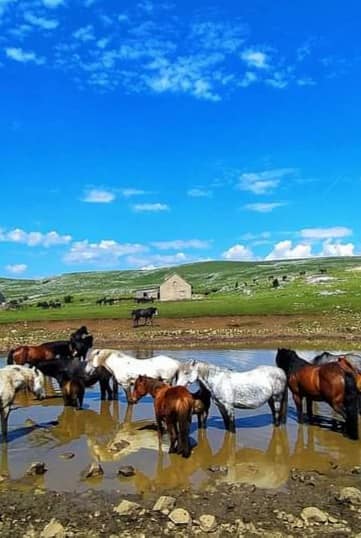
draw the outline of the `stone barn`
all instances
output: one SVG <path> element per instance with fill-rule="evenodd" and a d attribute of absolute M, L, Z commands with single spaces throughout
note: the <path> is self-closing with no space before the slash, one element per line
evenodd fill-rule
<path fill-rule="evenodd" d="M 166 278 L 164 282 L 160 285 L 159 290 L 159 297 L 160 301 L 172 301 L 183 300 L 192 298 L 192 288 L 190 284 L 184 279 L 175 273 L 170 276 Z"/>

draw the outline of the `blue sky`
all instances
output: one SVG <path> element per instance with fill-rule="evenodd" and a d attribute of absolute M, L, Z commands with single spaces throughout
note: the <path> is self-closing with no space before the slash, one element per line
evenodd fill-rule
<path fill-rule="evenodd" d="M 143 0 L 131 2 L 106 0 L 0 0 L 0 169 L 1 191 L 0 236 L 0 276 L 35 277 L 82 270 L 148 268 L 212 259 L 253 260 L 360 254 L 359 203 L 361 193 L 360 124 L 361 41 L 358 33 L 361 8 L 358 2 L 266 0 L 180 2 Z"/>

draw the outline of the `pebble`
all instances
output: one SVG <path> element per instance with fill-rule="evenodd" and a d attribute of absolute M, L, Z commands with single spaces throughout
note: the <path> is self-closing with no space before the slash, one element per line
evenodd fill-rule
<path fill-rule="evenodd" d="M 205 515 L 201 515 L 199 519 L 200 527 L 204 532 L 213 532 L 217 527 L 217 523 L 216 519 L 214 515 L 204 514 Z"/>
<path fill-rule="evenodd" d="M 169 513 L 174 507 L 176 503 L 176 499 L 175 497 L 167 496 L 160 496 L 156 502 L 153 507 L 153 511 L 159 511 L 167 515 L 169 514 Z"/>
<path fill-rule="evenodd" d="M 132 515 L 137 512 L 142 508 L 139 504 L 131 501 L 126 500 L 122 500 L 118 506 L 113 509 L 114 511 L 118 513 L 118 515 L 123 516 Z"/>
<path fill-rule="evenodd" d="M 60 458 L 67 460 L 74 458 L 75 454 L 71 452 L 66 452 L 62 454 L 61 453 Z"/>
<path fill-rule="evenodd" d="M 40 535 L 40 538 L 65 538 L 65 530 L 62 524 L 55 519 L 53 518 L 44 528 Z"/>
<path fill-rule="evenodd" d="M 169 517 L 170 521 L 176 525 L 186 525 L 190 523 L 191 521 L 191 517 L 188 511 L 182 508 L 175 508 L 169 515 Z"/>
<path fill-rule="evenodd" d="M 337 500 L 344 503 L 348 503 L 352 505 L 361 505 L 361 492 L 358 488 L 352 487 L 346 487 L 342 488 L 338 497 L 336 497 Z"/>
<path fill-rule="evenodd" d="M 316 507 L 311 506 L 303 509 L 301 513 L 301 517 L 305 522 L 310 523 L 327 523 L 328 519 L 328 514 L 325 512 Z"/>
<path fill-rule="evenodd" d="M 87 469 L 83 472 L 83 476 L 86 478 L 90 478 L 99 477 L 103 475 L 104 475 L 104 471 L 101 465 L 97 462 L 92 462 Z"/>

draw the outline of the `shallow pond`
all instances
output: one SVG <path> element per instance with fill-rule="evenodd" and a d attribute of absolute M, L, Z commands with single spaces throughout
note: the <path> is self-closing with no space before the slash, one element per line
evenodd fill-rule
<path fill-rule="evenodd" d="M 10 477 L 24 487 L 36 487 L 62 491 L 81 491 L 91 487 L 97 489 L 117 489 L 125 493 L 144 493 L 155 490 L 163 491 L 178 487 L 207 488 L 219 481 L 251 483 L 264 488 L 277 488 L 286 483 L 291 468 L 326 471 L 334 464 L 360 465 L 361 461 L 361 443 L 349 440 L 340 433 L 336 419 L 327 405 L 317 405 L 317 413 L 323 416 L 322 426 L 298 425 L 291 397 L 286 428 L 273 428 L 268 405 L 255 410 L 236 410 L 237 435 L 232 437 L 226 434 L 218 410 L 212 405 L 206 433 L 199 435 L 194 416 L 191 431 L 192 443 L 194 447 L 191 457 L 186 460 L 176 455 L 168 456 L 166 435 L 162 453 L 158 452 L 157 434 L 153 427 L 153 407 L 151 397 L 146 397 L 135 406 L 127 407 L 122 393 L 119 402 L 100 402 L 97 386 L 87 389 L 84 410 L 65 408 L 51 381 L 47 385 L 48 399 L 38 402 L 24 394 L 20 395 L 10 416 L 9 427 L 9 443 L 1 447 L 0 474 L 8 473 Z M 274 364 L 275 350 L 204 350 L 170 351 L 162 350 L 132 352 L 139 358 L 146 358 L 154 354 L 167 354 L 180 360 L 199 359 L 240 370 L 246 370 L 261 364 Z M 82 473 L 94 459 L 100 461 L 105 475 L 97 479 L 84 479 Z M 27 467 L 34 461 L 44 461 L 48 470 L 45 475 L 34 478 L 24 477 Z M 120 465 L 133 465 L 136 469 L 135 477 L 121 478 L 117 474 Z M 208 470 L 211 465 L 227 466 L 228 470 L 225 474 Z M 124 448 L 118 443 L 125 440 L 129 444 Z"/>

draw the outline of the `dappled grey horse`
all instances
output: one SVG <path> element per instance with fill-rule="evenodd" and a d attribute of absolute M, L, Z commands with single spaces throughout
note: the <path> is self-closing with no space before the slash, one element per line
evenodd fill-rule
<path fill-rule="evenodd" d="M 260 366 L 252 370 L 244 372 L 236 372 L 204 362 L 195 360 L 180 365 L 176 384 L 186 385 L 197 381 L 209 390 L 224 420 L 225 428 L 231 432 L 235 432 L 235 415 L 234 408 L 254 409 L 259 407 L 265 403 L 269 404 L 272 413 L 274 425 L 278 426 L 286 422 L 287 408 L 287 378 L 283 370 L 275 366 Z"/>

